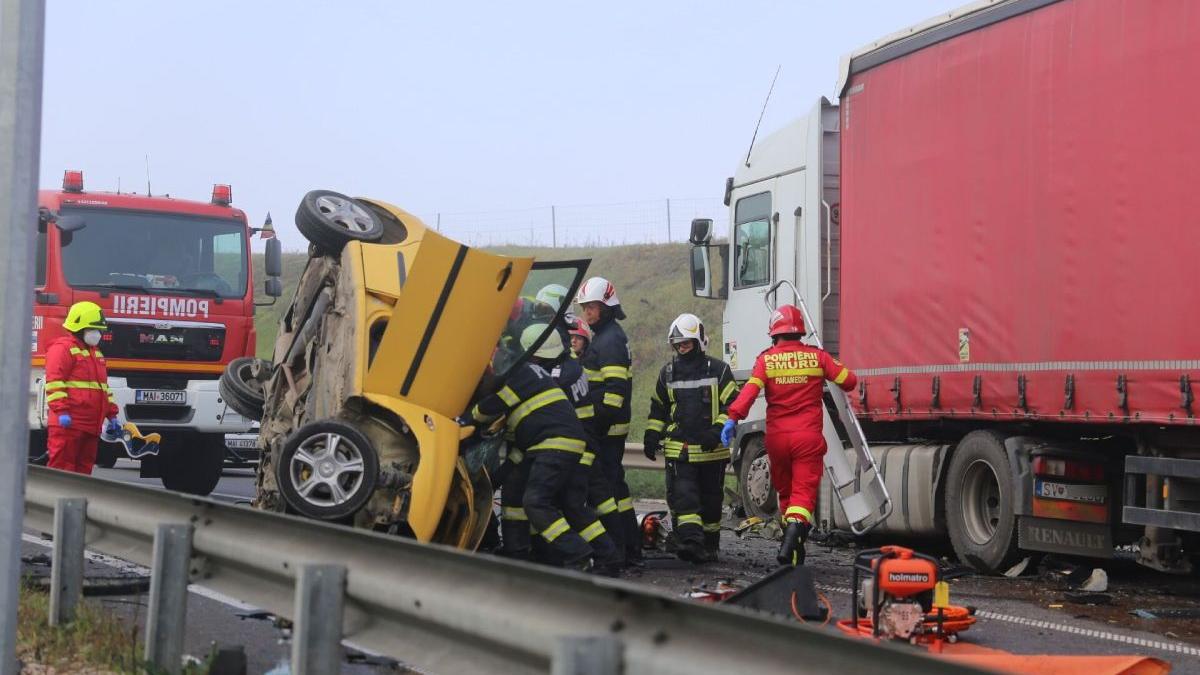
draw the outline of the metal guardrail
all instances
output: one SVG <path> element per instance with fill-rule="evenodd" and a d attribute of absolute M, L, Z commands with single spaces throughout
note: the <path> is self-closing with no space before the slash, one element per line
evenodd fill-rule
<path fill-rule="evenodd" d="M 932 674 L 962 672 L 961 668 L 892 646 L 874 646 L 742 608 L 695 603 L 635 584 L 511 561 L 140 486 L 30 466 L 25 505 L 25 526 L 47 532 L 58 530 L 55 557 L 71 555 L 70 541 L 85 542 L 89 549 L 151 567 L 153 571 L 150 624 L 164 637 L 183 632 L 180 586 L 189 580 L 296 621 L 292 672 L 331 672 L 329 657 L 341 639 L 424 670 L 452 673 L 497 672 L 614 673 L 794 672 L 799 668 L 811 673 L 879 672 Z M 72 521 L 82 523 L 84 533 L 65 533 Z"/>

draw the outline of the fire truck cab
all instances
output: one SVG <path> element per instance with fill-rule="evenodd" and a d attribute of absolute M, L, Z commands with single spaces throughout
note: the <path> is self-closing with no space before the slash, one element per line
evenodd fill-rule
<path fill-rule="evenodd" d="M 142 459 L 142 476 L 159 476 L 166 488 L 207 495 L 219 480 L 226 454 L 226 434 L 253 433 L 254 422 L 229 409 L 218 393 L 218 378 L 229 360 L 255 354 L 254 308 L 250 237 L 259 232 L 266 240 L 266 295 L 280 295 L 280 245 L 270 226 L 251 228 L 243 211 L 232 206 L 229 185 L 215 185 L 210 202 L 189 201 L 163 196 L 84 191 L 82 171 L 66 171 L 62 190 L 40 190 L 36 261 L 29 418 L 32 456 L 44 454 L 47 413 L 44 385 L 45 350 L 52 341 L 65 333 L 62 324 L 72 303 L 88 300 L 101 305 L 110 328 L 100 345 L 108 364 L 109 384 L 117 400 L 121 419 L 137 424 L 144 431 L 159 431 L 164 439 L 160 454 Z M 113 466 L 120 446 L 101 442 L 99 465 Z"/>

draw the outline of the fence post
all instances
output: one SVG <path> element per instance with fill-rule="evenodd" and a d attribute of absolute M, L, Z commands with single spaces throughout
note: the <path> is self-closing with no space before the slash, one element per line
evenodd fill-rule
<path fill-rule="evenodd" d="M 562 636 L 557 640 L 551 668 L 552 675 L 618 675 L 621 671 L 622 647 L 620 640 L 612 636 Z"/>
<path fill-rule="evenodd" d="M 441 226 L 441 213 L 437 213 L 436 216 L 436 223 L 435 227 L 436 231 L 440 232 Z"/>
<path fill-rule="evenodd" d="M 552 248 L 557 248 L 556 225 L 556 208 L 553 204 L 551 207 L 552 229 Z"/>
<path fill-rule="evenodd" d="M 294 625 L 292 639 L 291 672 L 295 675 L 319 675 L 338 672 L 341 659 L 341 647 L 344 601 L 347 573 L 345 566 L 313 564 L 301 566 L 296 583 L 294 607 Z"/>
<path fill-rule="evenodd" d="M 52 562 L 48 620 L 51 626 L 58 626 L 72 621 L 82 592 L 86 503 L 85 498 L 58 498 L 54 512 Z"/>
<path fill-rule="evenodd" d="M 37 193 L 40 154 L 45 0 L 0 0 L 0 268 L 7 283 L 20 291 L 0 295 L 0 321 L 11 336 L 30 335 L 33 294 L 26 289 L 32 289 Z M 19 673 L 16 651 L 22 521 L 29 434 L 27 418 L 30 364 L 29 343 L 12 338 L 0 346 L 0 380 L 6 384 L 0 390 L 0 513 L 0 675 Z"/>
<path fill-rule="evenodd" d="M 170 674 L 180 673 L 182 665 L 183 639 L 185 628 L 190 562 L 192 546 L 192 526 L 187 524 L 159 524 L 156 530 L 153 552 L 149 606 L 145 632 L 145 659 L 151 665 Z"/>
<path fill-rule="evenodd" d="M 669 244 L 672 241 L 671 228 L 671 209 L 670 200 L 668 197 L 666 200 L 666 209 L 667 231 L 667 240 Z"/>

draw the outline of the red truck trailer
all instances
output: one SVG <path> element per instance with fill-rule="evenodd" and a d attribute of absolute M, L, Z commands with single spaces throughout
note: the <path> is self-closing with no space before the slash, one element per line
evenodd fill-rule
<path fill-rule="evenodd" d="M 210 202 L 125 193 L 85 191 L 82 171 L 65 171 L 62 190 L 40 190 L 37 230 L 29 419 L 32 454 L 46 448 L 45 350 L 53 340 L 65 334 L 62 324 L 72 303 L 88 300 L 100 304 L 110 328 L 99 345 L 107 360 L 109 383 L 120 409 L 120 419 L 136 423 L 142 431 L 160 431 L 165 439 L 160 455 L 142 458 L 142 475 L 160 476 L 166 488 L 208 495 L 218 483 L 226 454 L 226 435 L 255 433 L 257 423 L 234 412 L 219 395 L 218 380 L 230 360 L 255 354 L 254 308 L 250 237 L 259 231 L 268 238 L 266 294 L 280 296 L 280 245 L 270 228 L 249 228 L 244 211 L 233 206 L 230 186 L 215 185 Z M 112 466 L 119 445 L 102 443 L 99 464 Z"/>
<path fill-rule="evenodd" d="M 776 279 L 793 280 L 807 301 L 828 347 L 857 371 L 861 384 L 850 397 L 888 484 L 895 508 L 883 531 L 948 535 L 961 559 L 987 571 L 1003 570 L 1030 550 L 1108 557 L 1121 545 L 1134 545 L 1140 562 L 1165 571 L 1188 572 L 1200 550 L 1200 431 L 1195 428 L 1200 371 L 1200 323 L 1189 312 L 1200 303 L 1196 274 L 1200 240 L 1192 230 L 1199 214 L 1200 90 L 1188 85 L 1200 70 L 1200 6 L 1188 0 L 1010 0 L 972 5 L 881 40 L 843 59 L 837 106 L 822 100 L 811 113 L 761 143 L 728 184 L 732 249 L 710 243 L 703 226 L 694 228 L 693 277 L 698 296 L 726 296 L 725 351 L 743 373 L 766 342 L 762 290 Z M 744 425 L 738 450 L 747 508 L 770 511 L 770 496 L 762 484 L 761 426 Z M 827 525 L 839 525 L 838 508 L 826 504 Z M 724 289 L 711 277 L 718 266 L 725 269 Z"/>

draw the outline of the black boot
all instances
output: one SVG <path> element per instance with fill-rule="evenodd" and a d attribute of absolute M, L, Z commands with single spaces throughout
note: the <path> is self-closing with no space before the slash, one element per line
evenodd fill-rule
<path fill-rule="evenodd" d="M 801 521 L 793 521 L 788 524 L 777 557 L 777 562 L 781 565 L 803 565 L 805 557 L 804 544 L 812 527 L 809 523 Z"/>

